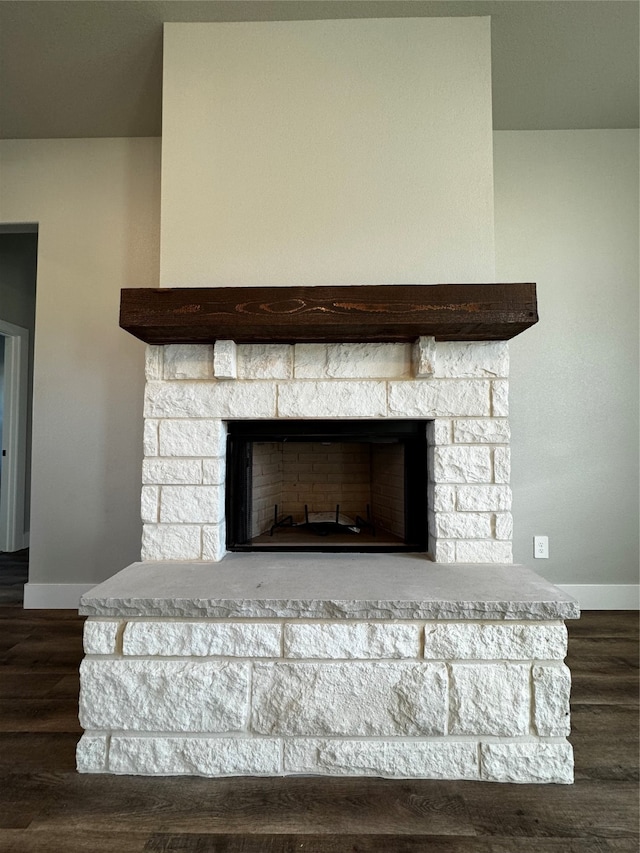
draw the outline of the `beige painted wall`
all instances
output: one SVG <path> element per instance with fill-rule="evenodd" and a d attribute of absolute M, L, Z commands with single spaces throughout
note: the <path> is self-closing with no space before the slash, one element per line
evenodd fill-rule
<path fill-rule="evenodd" d="M 290 285 L 465 282 L 492 281 L 494 274 L 490 43 L 489 18 L 437 19 L 398 19 L 165 25 L 162 182 L 161 286 Z"/>
<path fill-rule="evenodd" d="M 158 262 L 160 143 L 157 139 L 3 141 L 0 145 L 0 222 L 37 222 L 39 226 L 35 354 L 30 583 L 96 583 L 140 557 L 139 491 L 140 487 L 143 375 L 143 345 L 118 327 L 119 290 L 126 286 L 157 286 Z"/>
<path fill-rule="evenodd" d="M 498 280 L 537 281 L 540 323 L 511 342 L 511 408 L 514 508 L 514 556 L 554 582 L 569 584 L 638 584 L 638 132 L 634 130 L 503 132 L 495 133 L 496 250 Z M 532 560 L 532 535 L 547 534 L 550 538 L 550 560 Z"/>

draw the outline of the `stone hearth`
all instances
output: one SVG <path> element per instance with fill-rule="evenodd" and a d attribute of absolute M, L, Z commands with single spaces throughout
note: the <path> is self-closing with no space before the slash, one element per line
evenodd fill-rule
<path fill-rule="evenodd" d="M 86 730 L 77 752 L 80 771 L 134 774 L 268 775 L 313 774 L 564 783 L 573 781 L 573 753 L 568 742 L 570 674 L 562 662 L 567 650 L 564 619 L 578 617 L 576 603 L 523 566 L 441 566 L 415 555 L 233 554 L 215 569 L 201 563 L 138 563 L 111 578 L 83 598 L 81 612 L 87 615 L 80 715 Z"/>

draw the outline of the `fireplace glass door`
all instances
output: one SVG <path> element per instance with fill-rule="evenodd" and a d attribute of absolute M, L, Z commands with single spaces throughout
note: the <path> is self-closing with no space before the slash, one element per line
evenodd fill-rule
<path fill-rule="evenodd" d="M 427 551 L 427 450 L 425 421 L 278 420 L 274 421 L 233 421 L 228 423 L 226 510 L 227 526 L 227 546 L 230 550 L 317 551 Z"/>

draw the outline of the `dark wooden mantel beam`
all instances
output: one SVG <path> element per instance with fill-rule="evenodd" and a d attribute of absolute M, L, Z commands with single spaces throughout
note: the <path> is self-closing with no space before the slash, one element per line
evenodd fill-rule
<path fill-rule="evenodd" d="M 220 339 L 229 339 L 239 343 L 369 342 L 408 342 L 422 336 L 432 336 L 441 341 L 486 341 L 510 339 L 538 321 L 535 283 L 515 283 L 511 284 L 460 284 L 202 288 L 124 289 L 121 296 L 120 327 L 149 344 L 210 343 Z"/>

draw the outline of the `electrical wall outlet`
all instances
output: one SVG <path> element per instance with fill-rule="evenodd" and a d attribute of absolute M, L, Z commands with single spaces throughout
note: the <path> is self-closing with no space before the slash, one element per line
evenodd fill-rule
<path fill-rule="evenodd" d="M 549 559 L 549 543 L 548 536 L 536 535 L 534 539 L 533 557 L 539 559 Z"/>

